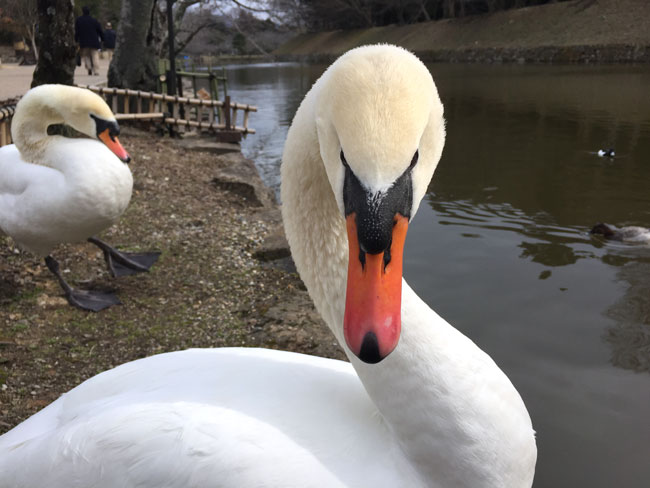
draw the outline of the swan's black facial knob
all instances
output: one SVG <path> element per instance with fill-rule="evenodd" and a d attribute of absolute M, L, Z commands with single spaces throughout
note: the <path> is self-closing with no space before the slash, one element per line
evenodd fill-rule
<path fill-rule="evenodd" d="M 400 215 L 410 219 L 413 196 L 411 174 L 411 167 L 398 178 L 389 189 L 384 192 L 372 193 L 367 190 L 346 163 L 343 197 L 346 217 L 352 214 L 356 216 L 358 238 L 360 250 L 365 253 L 378 254 L 390 249 L 395 215 Z M 413 158 L 417 162 L 417 156 Z"/>

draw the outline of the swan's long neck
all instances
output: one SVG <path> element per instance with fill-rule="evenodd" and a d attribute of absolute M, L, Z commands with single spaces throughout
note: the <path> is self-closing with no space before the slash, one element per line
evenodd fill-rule
<path fill-rule="evenodd" d="M 401 445 L 408 459 L 428 484 L 435 479 L 435 486 L 480 487 L 495 486 L 529 486 L 533 481 L 530 466 L 534 466 L 535 454 L 534 441 L 531 450 L 532 429 L 527 412 L 516 390 L 491 359 L 468 339 L 440 318 L 404 283 L 402 306 L 402 334 L 396 350 L 380 363 L 372 365 L 362 363 L 347 348 L 342 334 L 348 261 L 345 222 L 339 211 L 320 157 L 313 111 L 308 95 L 297 114 L 288 137 L 282 171 L 282 195 L 285 230 L 297 268 L 317 308 L 345 350 L 372 400 Z"/>
<path fill-rule="evenodd" d="M 47 130 L 50 125 L 64 123 L 65 119 L 58 106 L 55 97 L 45 97 L 41 95 L 34 95 L 31 91 L 21 99 L 12 121 L 11 131 L 13 142 L 26 161 L 33 162 L 42 162 L 48 147 L 55 141 L 60 139 L 60 137 L 48 135 Z"/>

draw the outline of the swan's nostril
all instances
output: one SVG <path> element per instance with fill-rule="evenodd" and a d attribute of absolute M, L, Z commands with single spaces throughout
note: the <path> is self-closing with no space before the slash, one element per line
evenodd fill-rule
<path fill-rule="evenodd" d="M 367 332 L 364 337 L 358 356 L 363 362 L 371 364 L 375 364 L 381 361 L 385 357 L 382 357 L 379 351 L 379 347 L 377 337 L 374 332 Z"/>

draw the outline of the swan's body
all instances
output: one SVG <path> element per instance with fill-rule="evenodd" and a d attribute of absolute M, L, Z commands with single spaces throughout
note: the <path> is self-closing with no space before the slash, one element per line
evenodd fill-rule
<path fill-rule="evenodd" d="M 400 200 L 398 214 L 388 214 L 388 233 L 405 225 L 404 216 L 414 213 L 440 156 L 444 139 L 442 108 L 427 68 L 405 51 L 391 46 L 371 46 L 351 51 L 333 64 L 313 87 L 298 110 L 287 139 L 282 168 L 283 217 L 294 260 L 316 306 L 348 354 L 352 364 L 283 352 L 235 349 L 183 351 L 135 361 L 93 377 L 0 439 L 0 487 L 34 487 L 46 478 L 50 487 L 92 486 L 97 487 L 355 487 L 520 488 L 532 485 L 536 453 L 534 434 L 526 408 L 513 385 L 486 354 L 437 315 L 404 282 L 399 296 L 387 296 L 401 303 L 401 322 L 386 330 L 348 310 L 346 292 L 347 272 L 363 257 L 367 271 L 383 256 L 383 274 L 390 275 L 400 262 L 393 241 L 390 258 L 370 249 L 377 241 L 367 241 L 383 231 L 370 216 L 365 222 L 362 206 L 350 213 L 350 177 L 362 182 L 361 193 L 373 190 L 373 199 L 360 198 L 354 205 L 376 205 L 400 185 L 408 183 L 407 200 Z M 349 231 L 357 225 L 360 249 L 347 250 L 358 241 Z M 394 331 L 402 329 L 392 353 Z M 377 222 L 385 215 L 377 210 Z"/>
<path fill-rule="evenodd" d="M 590 233 L 603 235 L 606 239 L 631 243 L 640 243 L 638 244 L 650 243 L 650 229 L 637 226 L 627 226 L 619 228 L 615 227 L 615 226 L 602 223 L 599 223 L 591 229 Z"/>
<path fill-rule="evenodd" d="M 12 123 L 12 136 L 15 143 L 0 149 L 0 232 L 11 236 L 18 246 L 44 259 L 48 267 L 59 281 L 70 303 L 81 308 L 96 311 L 121 302 L 111 293 L 91 292 L 72 289 L 60 274 L 58 264 L 50 254 L 53 248 L 62 243 L 72 243 L 89 240 L 103 249 L 111 274 L 116 275 L 145 271 L 155 262 L 159 253 L 132 255 L 121 253 L 93 236 L 116 222 L 129 205 L 134 180 L 126 163 L 131 159 L 117 139 L 119 127 L 112 112 L 101 97 L 87 90 L 63 85 L 42 85 L 29 91 L 18 103 Z M 73 139 L 47 133 L 49 125 L 66 123 L 92 139 Z"/>
<path fill-rule="evenodd" d="M 58 244 L 80 242 L 102 231 L 117 221 L 128 205 L 131 195 L 133 181 L 130 170 L 107 148 L 97 141 L 50 136 L 52 140 L 47 150 L 47 165 L 25 161 L 14 144 L 0 148 L 0 174 L 4 175 L 0 183 L 0 229 L 12 237 L 19 246 L 40 257 L 46 257 Z"/>

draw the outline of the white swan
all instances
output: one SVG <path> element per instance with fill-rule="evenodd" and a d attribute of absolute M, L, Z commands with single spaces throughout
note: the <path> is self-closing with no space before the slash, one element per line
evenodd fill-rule
<path fill-rule="evenodd" d="M 511 382 L 486 354 L 432 311 L 401 279 L 401 245 L 408 221 L 425 192 L 442 150 L 444 135 L 442 107 L 429 72 L 412 54 L 393 46 L 370 46 L 352 50 L 337 60 L 313 86 L 298 110 L 287 138 L 282 169 L 283 217 L 295 262 L 317 307 L 347 352 L 352 364 L 291 353 L 257 349 L 190 350 L 159 355 L 128 363 L 88 380 L 0 438 L 0 487 L 40 487 L 46 479 L 48 487 L 373 487 L 518 488 L 531 486 L 536 456 L 534 434 L 526 408 Z M 375 292 L 383 296 L 383 302 L 374 301 Z"/>
<path fill-rule="evenodd" d="M 20 247 L 46 259 L 47 266 L 57 277 L 70 303 L 79 307 L 97 311 L 120 301 L 112 294 L 75 290 L 68 285 L 59 273 L 58 264 L 49 254 L 56 245 L 88 239 L 102 249 L 113 275 L 146 270 L 152 263 L 150 257 L 138 262 L 139 257 L 120 253 L 92 236 L 116 222 L 126 208 L 130 200 L 133 182 L 132 175 L 126 164 L 130 157 L 117 138 L 119 128 L 114 116 L 102 98 L 88 90 L 62 85 L 42 85 L 31 90 L 19 101 L 12 122 L 12 136 L 15 144 L 0 147 L 0 231 L 12 237 Z M 64 123 L 93 139 L 74 139 L 48 134 L 49 125 Z"/>

